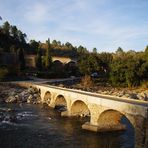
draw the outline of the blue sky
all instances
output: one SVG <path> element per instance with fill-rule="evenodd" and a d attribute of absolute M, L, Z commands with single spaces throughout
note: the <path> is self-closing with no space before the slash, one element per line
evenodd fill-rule
<path fill-rule="evenodd" d="M 126 51 L 131 49 L 138 51 L 143 50 L 148 43 L 148 0 L 0 0 L 0 15 L 3 19 L 0 24 L 7 20 L 12 24 L 16 26 L 28 35 L 28 40 L 33 39 L 44 41 L 49 37 L 52 41 L 54 39 L 59 40 L 64 43 L 68 41 L 77 46 L 82 45 L 86 47 L 90 50 L 94 47 L 98 48 L 98 52 L 107 51 L 115 51 L 120 46 Z"/>

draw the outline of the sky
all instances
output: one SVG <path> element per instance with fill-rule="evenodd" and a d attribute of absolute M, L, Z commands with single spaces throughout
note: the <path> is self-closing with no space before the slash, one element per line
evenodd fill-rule
<path fill-rule="evenodd" d="M 1 26 L 5 21 L 9 21 L 10 24 L 15 25 L 27 35 L 28 40 L 33 39 L 44 42 L 47 38 L 59 40 L 63 43 L 69 42 L 76 46 L 82 45 L 91 51 L 95 46 L 98 52 L 104 52 L 102 51 L 112 52 L 116 51 L 119 46 L 126 51 L 130 50 L 141 51 L 148 45 L 148 0 L 0 0 L 0 16 L 3 18 L 0 21 Z"/>

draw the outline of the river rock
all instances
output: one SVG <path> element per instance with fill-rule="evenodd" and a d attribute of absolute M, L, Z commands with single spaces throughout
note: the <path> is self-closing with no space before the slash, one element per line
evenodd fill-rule
<path fill-rule="evenodd" d="M 15 91 L 11 91 L 9 95 L 14 96 L 17 94 Z"/>
<path fill-rule="evenodd" d="M 34 94 L 33 97 L 38 98 L 38 94 Z"/>
<path fill-rule="evenodd" d="M 23 103 L 27 102 L 27 100 L 26 96 L 21 96 L 21 99 L 18 100 Z"/>
<path fill-rule="evenodd" d="M 129 98 L 134 99 L 138 99 L 138 97 L 136 93 L 131 93 L 130 95 L 129 93 Z"/>
<path fill-rule="evenodd" d="M 7 103 L 16 103 L 17 102 L 17 98 L 13 97 L 15 96 L 10 96 L 4 101 Z"/>
<path fill-rule="evenodd" d="M 3 120 L 3 121 L 16 122 L 17 119 L 15 115 L 5 115 L 4 119 Z"/>
<path fill-rule="evenodd" d="M 31 102 L 31 100 L 27 99 L 27 103 L 30 104 Z"/>
<path fill-rule="evenodd" d="M 139 100 L 147 101 L 148 99 L 148 97 L 146 93 L 144 92 L 142 92 L 137 95 Z"/>

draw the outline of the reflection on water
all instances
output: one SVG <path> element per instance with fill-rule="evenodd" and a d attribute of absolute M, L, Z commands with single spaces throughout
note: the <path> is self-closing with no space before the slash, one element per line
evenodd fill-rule
<path fill-rule="evenodd" d="M 7 123 L 0 121 L 0 148 L 57 148 L 76 148 L 74 147 L 83 148 L 121 148 L 119 147 L 126 148 L 133 148 L 133 139 L 129 139 L 130 133 L 125 132 L 107 133 L 95 133 L 84 130 L 81 129 L 81 125 L 87 121 L 87 119 L 77 118 L 71 118 L 61 117 L 59 113 L 54 110 L 50 109 L 43 109 L 42 106 L 32 105 L 24 105 L 20 107 L 19 105 L 1 105 L 1 108 L 8 108 L 15 109 L 14 112 L 17 118 L 16 122 L 7 122 Z M 0 110 L 1 113 L 5 111 Z M 8 114 L 10 112 L 6 112 Z"/>

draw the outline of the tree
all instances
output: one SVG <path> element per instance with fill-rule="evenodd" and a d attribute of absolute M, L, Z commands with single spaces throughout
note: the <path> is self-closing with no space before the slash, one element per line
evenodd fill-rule
<path fill-rule="evenodd" d="M 7 21 L 3 24 L 3 28 L 2 26 L 4 34 L 9 35 L 10 33 L 10 25 L 8 21 Z"/>
<path fill-rule="evenodd" d="M 39 44 L 40 43 L 34 40 L 30 40 L 29 44 L 31 49 L 30 53 L 31 52 L 33 54 L 37 54 L 38 52 Z"/>
<path fill-rule="evenodd" d="M 61 41 L 57 41 L 58 46 L 61 46 Z"/>
<path fill-rule="evenodd" d="M 20 65 L 20 70 L 24 70 L 25 68 L 25 63 L 24 52 L 22 48 L 20 48 L 18 52 L 18 57 Z"/>
<path fill-rule="evenodd" d="M 21 32 L 23 31 L 18 30 L 18 35 L 19 43 L 20 41 L 22 45 L 26 43 L 26 42 L 25 38 L 28 36 L 24 33 Z"/>
<path fill-rule="evenodd" d="M 115 86 L 127 86 L 126 83 L 126 73 L 127 67 L 123 59 L 122 61 L 120 58 L 113 60 L 111 64 L 110 65 L 110 70 L 111 68 L 110 75 L 110 80 L 112 85 Z"/>
<path fill-rule="evenodd" d="M 39 71 L 43 70 L 42 69 L 42 55 L 40 47 L 38 50 L 36 62 L 36 66 Z"/>
<path fill-rule="evenodd" d="M 146 46 L 145 50 L 144 54 L 145 53 L 146 60 L 148 61 L 148 46 Z"/>
<path fill-rule="evenodd" d="M 101 62 L 100 65 L 105 73 L 105 74 L 109 75 L 110 67 L 111 61 L 112 63 L 113 58 L 112 54 L 104 52 L 103 52 L 99 54 L 98 53 L 98 58 L 99 58 Z"/>
<path fill-rule="evenodd" d="M 65 45 L 68 49 L 72 50 L 73 48 L 72 44 L 68 42 L 66 42 Z"/>
<path fill-rule="evenodd" d="M 18 30 L 16 26 L 11 26 L 10 29 L 10 33 L 13 38 L 14 36 L 14 39 L 18 39 Z"/>
<path fill-rule="evenodd" d="M 93 54 L 84 54 L 82 55 L 81 55 L 79 60 L 78 61 L 78 66 L 81 73 L 85 75 L 89 75 L 94 72 L 97 72 L 101 70 L 100 63 L 100 62 L 97 56 Z"/>
<path fill-rule="evenodd" d="M 58 46 L 58 44 L 56 40 L 54 40 L 53 39 L 52 44 L 54 47 Z"/>
<path fill-rule="evenodd" d="M 77 49 L 77 52 L 80 53 L 87 53 L 88 52 L 87 49 L 80 45 Z"/>
<path fill-rule="evenodd" d="M 122 56 L 124 52 L 122 48 L 120 47 L 119 46 L 116 52 L 117 57 L 118 56 Z"/>
<path fill-rule="evenodd" d="M 50 51 L 50 40 L 49 38 L 46 42 L 47 46 L 45 58 L 45 68 L 48 69 L 50 68 L 52 60 L 51 57 L 49 49 Z"/>
<path fill-rule="evenodd" d="M 97 53 L 97 48 L 93 48 L 93 53 Z"/>

